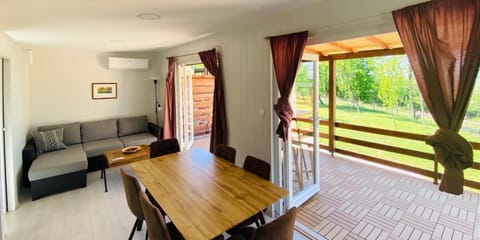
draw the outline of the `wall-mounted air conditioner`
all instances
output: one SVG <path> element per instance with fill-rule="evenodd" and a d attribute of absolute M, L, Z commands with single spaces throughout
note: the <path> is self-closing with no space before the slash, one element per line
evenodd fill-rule
<path fill-rule="evenodd" d="M 143 70 L 147 70 L 149 66 L 148 63 L 148 59 L 138 58 L 125 58 L 113 57 L 109 57 L 109 69 L 122 69 Z"/>

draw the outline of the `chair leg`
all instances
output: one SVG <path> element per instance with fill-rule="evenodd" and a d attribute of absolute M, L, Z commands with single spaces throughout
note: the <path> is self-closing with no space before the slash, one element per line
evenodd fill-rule
<path fill-rule="evenodd" d="M 148 240 L 148 231 L 146 231 L 145 238 L 145 240 Z"/>
<path fill-rule="evenodd" d="M 263 225 L 266 223 L 263 213 L 263 211 L 261 211 L 258 215 L 258 217 L 262 226 Z"/>
<path fill-rule="evenodd" d="M 137 231 L 141 231 L 142 229 L 143 224 L 143 220 L 139 220 L 139 223 L 137 225 Z"/>
<path fill-rule="evenodd" d="M 135 232 L 136 227 L 137 229 L 138 222 L 141 221 L 137 218 L 135 221 L 135 222 L 131 231 L 130 235 L 128 239 L 131 240 L 132 240 L 133 236 Z"/>
<path fill-rule="evenodd" d="M 303 174 L 301 166 L 301 163 L 299 163 L 301 156 L 301 150 L 298 148 L 292 148 L 294 149 L 293 166 L 295 170 L 295 173 L 299 187 L 300 191 L 303 189 Z"/>
<path fill-rule="evenodd" d="M 308 154 L 305 149 L 302 149 L 302 155 L 303 165 L 306 175 L 307 179 L 309 179 L 309 170 L 308 170 L 306 158 L 307 158 L 306 155 L 307 154 Z"/>

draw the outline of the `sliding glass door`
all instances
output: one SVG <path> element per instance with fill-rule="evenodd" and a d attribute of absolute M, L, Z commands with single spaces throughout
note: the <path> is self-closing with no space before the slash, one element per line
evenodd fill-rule
<path fill-rule="evenodd" d="M 299 67 L 294 86 L 291 93 L 290 102 L 294 112 L 294 118 L 290 126 L 289 138 L 287 142 L 280 141 L 276 135 L 273 138 L 275 163 L 280 163 L 280 165 L 274 168 L 274 181 L 288 190 L 289 194 L 284 206 L 288 209 L 294 206 L 299 206 L 309 199 L 320 190 L 320 180 L 318 155 L 319 143 L 319 119 L 318 108 L 319 104 L 318 77 L 319 68 L 317 55 L 305 54 Z M 279 124 L 276 115 L 272 122 L 275 128 Z M 271 100 L 276 101 L 276 96 Z M 276 87 L 275 83 L 272 87 Z"/>

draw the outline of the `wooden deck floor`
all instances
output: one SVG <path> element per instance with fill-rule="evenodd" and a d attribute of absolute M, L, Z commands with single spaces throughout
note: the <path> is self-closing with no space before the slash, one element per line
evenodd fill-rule
<path fill-rule="evenodd" d="M 455 196 L 438 191 L 438 186 L 432 184 L 430 179 L 346 158 L 325 156 L 321 156 L 321 191 L 301 207 L 297 221 L 329 239 L 450 239 L 480 239 L 480 194 L 467 190 L 462 196 Z"/>

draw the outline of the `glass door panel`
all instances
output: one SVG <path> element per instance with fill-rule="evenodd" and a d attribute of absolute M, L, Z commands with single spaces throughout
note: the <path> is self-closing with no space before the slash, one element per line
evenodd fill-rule
<path fill-rule="evenodd" d="M 294 120 L 292 121 L 290 134 L 291 140 L 287 145 L 290 150 L 290 157 L 289 161 L 291 174 L 291 184 L 292 200 L 291 204 L 294 206 L 299 206 L 319 191 L 318 140 L 319 142 L 318 101 L 318 56 L 315 55 L 311 57 L 305 55 L 299 67 L 290 100 L 294 111 Z"/>
<path fill-rule="evenodd" d="M 179 65 L 177 69 L 178 71 L 178 77 L 177 104 L 178 102 L 177 109 L 179 109 L 179 113 L 177 116 L 178 120 L 178 124 L 177 128 L 179 144 L 180 144 L 182 151 L 191 148 L 194 140 L 194 133 L 193 110 L 193 97 L 192 82 L 193 70 L 190 66 L 184 65 Z"/>

